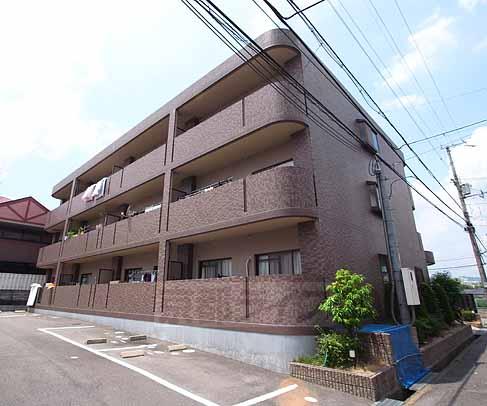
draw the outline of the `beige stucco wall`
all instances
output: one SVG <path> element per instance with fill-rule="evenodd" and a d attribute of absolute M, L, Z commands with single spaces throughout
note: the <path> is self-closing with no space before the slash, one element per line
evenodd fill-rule
<path fill-rule="evenodd" d="M 298 249 L 297 227 L 291 227 L 276 230 L 269 232 L 260 233 L 229 239 L 218 240 L 196 244 L 194 246 L 193 277 L 198 279 L 199 275 L 199 261 L 223 258 L 232 258 L 232 276 L 245 275 L 246 271 L 245 267 L 247 259 L 250 258 L 249 275 L 255 275 L 255 255 L 278 251 L 287 250 Z"/>

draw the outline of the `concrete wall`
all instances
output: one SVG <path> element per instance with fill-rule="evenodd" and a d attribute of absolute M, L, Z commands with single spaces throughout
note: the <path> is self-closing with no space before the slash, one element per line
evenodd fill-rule
<path fill-rule="evenodd" d="M 179 343 L 185 343 L 198 349 L 217 354 L 279 372 L 286 373 L 289 367 L 289 362 L 302 355 L 314 353 L 315 343 L 314 336 L 303 336 L 277 335 L 223 330 L 145 321 L 132 320 L 124 318 L 105 317 L 96 315 L 72 313 L 40 309 L 36 309 L 35 313 L 54 315 L 82 320 L 103 325 L 108 325 L 120 330 L 143 334 L 163 340 Z"/>

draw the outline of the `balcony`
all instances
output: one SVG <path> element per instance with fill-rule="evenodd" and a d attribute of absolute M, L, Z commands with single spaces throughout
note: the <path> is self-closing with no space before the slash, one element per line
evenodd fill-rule
<path fill-rule="evenodd" d="M 37 264 L 39 267 L 43 266 L 52 265 L 56 264 L 59 256 L 61 245 L 61 241 L 53 244 L 40 248 L 38 256 Z"/>
<path fill-rule="evenodd" d="M 140 244 L 153 242 L 159 236 L 159 229 L 161 210 L 155 210 L 135 216 L 104 226 L 98 228 L 89 232 L 70 238 L 65 241 L 62 253 L 63 260 L 69 260 L 86 256 L 102 254 L 117 250 L 134 247 Z"/>
<path fill-rule="evenodd" d="M 69 202 L 64 202 L 64 203 L 49 212 L 48 218 L 46 223 L 45 226 L 46 229 L 52 229 L 57 225 L 58 225 L 64 221 L 66 217 L 67 213 L 68 205 Z"/>
<path fill-rule="evenodd" d="M 271 86 L 267 85 L 208 118 L 199 124 L 176 137 L 174 148 L 174 161 L 181 163 L 189 160 L 194 157 L 207 153 L 223 145 L 235 140 L 248 133 L 276 122 L 303 122 L 303 116 L 294 106 L 289 103 Z"/>
<path fill-rule="evenodd" d="M 111 175 L 108 179 L 105 195 L 101 198 L 94 201 L 86 202 L 82 200 L 83 192 L 74 197 L 71 205 L 70 216 L 75 216 L 112 198 L 128 191 L 139 185 L 144 183 L 162 174 L 164 166 L 164 160 L 166 144 L 165 144 L 150 152 L 134 162 Z"/>
<path fill-rule="evenodd" d="M 169 215 L 169 232 L 177 234 L 188 235 L 199 232 L 205 232 L 215 229 L 277 218 L 293 217 L 299 221 L 307 221 L 314 217 L 315 197 L 311 171 L 297 167 L 279 167 L 261 172 L 187 197 L 170 204 Z"/>

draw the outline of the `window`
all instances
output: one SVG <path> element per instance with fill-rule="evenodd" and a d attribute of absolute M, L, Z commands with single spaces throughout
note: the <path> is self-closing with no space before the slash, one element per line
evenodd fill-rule
<path fill-rule="evenodd" d="M 367 181 L 367 184 L 369 189 L 370 201 L 371 209 L 377 213 L 381 213 L 382 211 L 382 204 L 379 189 L 377 183 L 373 181 Z"/>
<path fill-rule="evenodd" d="M 292 159 L 291 159 L 271 165 L 252 172 L 252 174 L 256 174 L 272 169 L 282 167 L 294 166 L 294 160 Z"/>
<path fill-rule="evenodd" d="M 126 279 L 129 283 L 150 282 L 154 282 L 156 279 L 157 269 L 151 271 L 147 270 L 143 270 L 142 268 L 131 268 L 125 270 L 126 274 Z"/>
<path fill-rule="evenodd" d="M 276 275 L 280 274 L 293 275 L 302 274 L 300 250 L 293 250 L 291 251 L 286 251 L 257 255 L 256 258 L 257 275 Z"/>
<path fill-rule="evenodd" d="M 372 147 L 374 151 L 379 152 L 379 144 L 378 135 L 375 131 L 371 130 L 370 129 L 369 143 L 371 147 Z"/>
<path fill-rule="evenodd" d="M 90 273 L 86 273 L 88 274 L 82 274 L 80 279 L 80 283 L 81 285 L 90 284 L 92 283 L 92 274 Z"/>
<path fill-rule="evenodd" d="M 370 127 L 369 123 L 363 119 L 356 120 L 359 130 L 359 135 L 364 147 L 374 154 L 380 151 L 380 147 L 378 134 L 374 129 Z"/>
<path fill-rule="evenodd" d="M 231 258 L 226 258 L 222 259 L 199 261 L 199 271 L 201 279 L 216 278 L 228 277 L 232 276 L 232 262 Z"/>

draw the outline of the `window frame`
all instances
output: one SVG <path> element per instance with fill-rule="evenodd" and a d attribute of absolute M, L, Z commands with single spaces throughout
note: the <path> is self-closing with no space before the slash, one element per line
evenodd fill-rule
<path fill-rule="evenodd" d="M 255 255 L 255 272 L 256 276 L 260 276 L 283 275 L 302 275 L 302 270 L 301 259 L 300 262 L 300 272 L 298 273 L 295 272 L 296 266 L 294 254 L 298 252 L 301 257 L 301 249 L 293 249 L 289 250 L 284 250 L 262 253 Z M 259 258 L 263 256 L 268 256 L 277 255 L 280 254 L 291 254 L 291 263 L 292 273 L 288 274 L 286 273 L 282 273 L 282 264 L 279 256 L 279 273 L 270 273 L 267 275 L 261 275 L 259 271 Z"/>
<path fill-rule="evenodd" d="M 229 277 L 233 276 L 233 272 L 232 267 L 233 269 L 232 257 L 222 257 L 224 258 L 207 259 L 198 261 L 198 273 L 199 279 L 217 279 Z M 228 276 L 203 277 L 202 275 L 203 271 L 203 263 L 208 262 L 217 262 L 220 261 L 230 261 L 230 273 L 232 273 Z"/>

